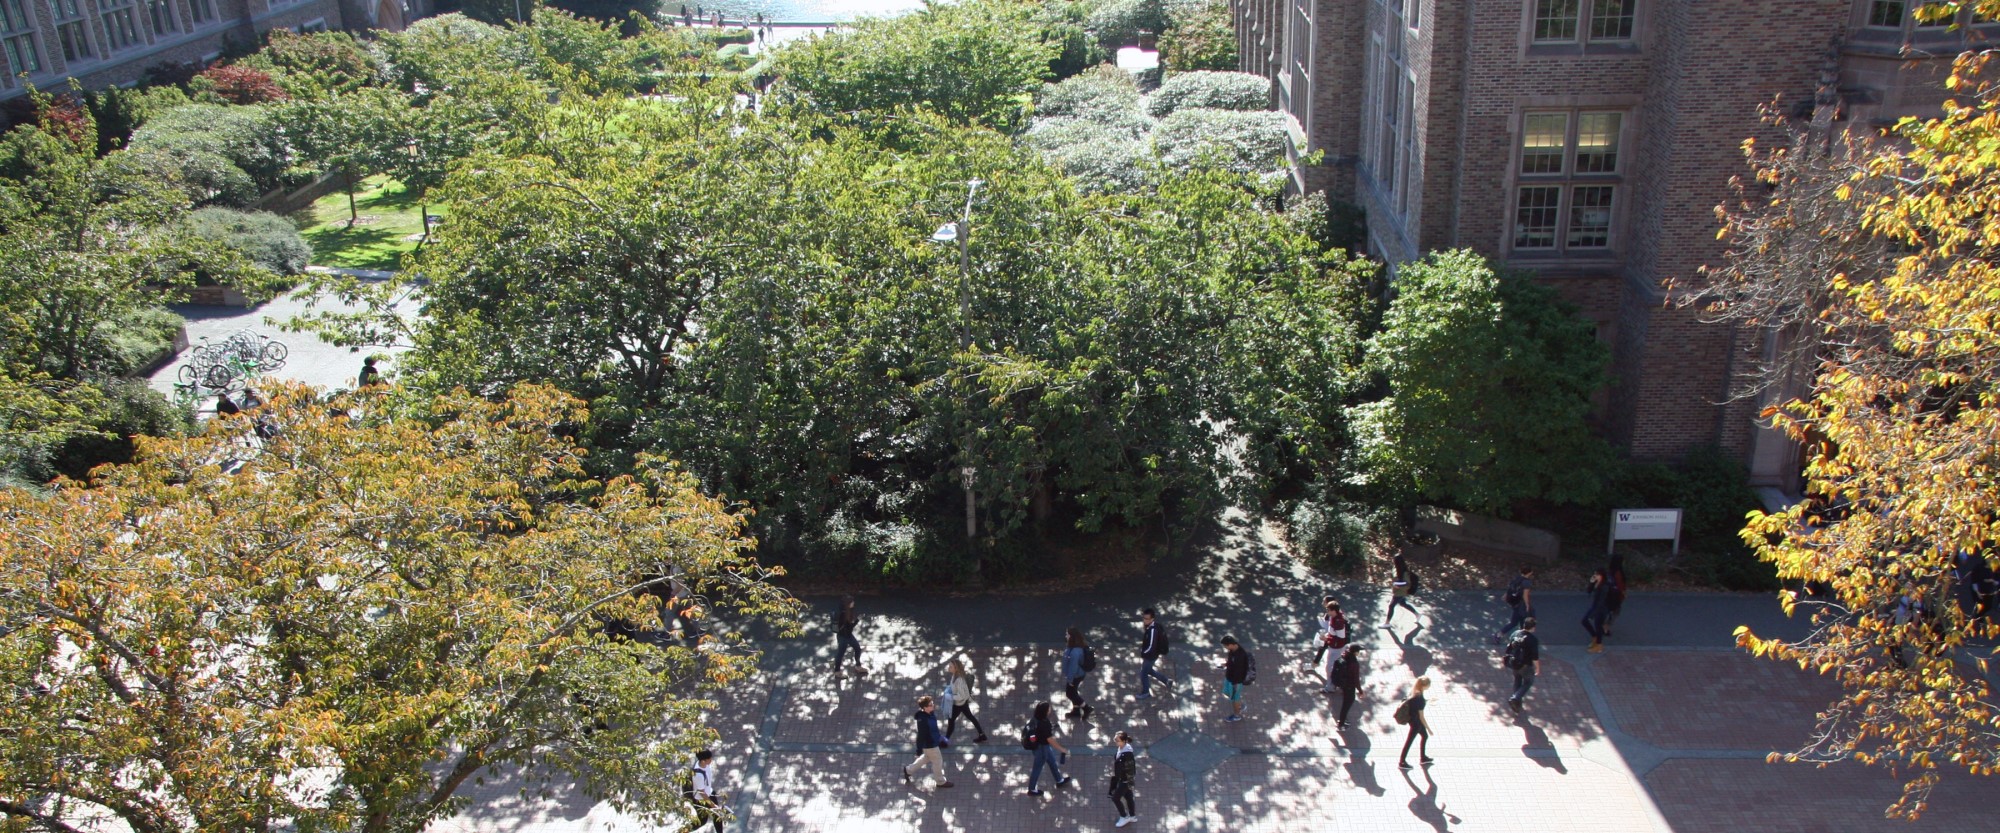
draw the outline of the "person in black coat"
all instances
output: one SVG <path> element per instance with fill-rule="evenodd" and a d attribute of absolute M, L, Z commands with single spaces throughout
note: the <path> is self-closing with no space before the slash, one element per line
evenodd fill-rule
<path fill-rule="evenodd" d="M 1115 736 L 1116 750 L 1109 790 L 1109 795 L 1113 800 L 1118 816 L 1114 826 L 1124 827 L 1137 819 L 1134 789 L 1136 774 L 1136 753 L 1131 735 L 1124 731 L 1119 731 Z"/>
<path fill-rule="evenodd" d="M 1333 663 L 1330 675 L 1333 683 L 1341 693 L 1342 700 L 1335 727 L 1340 730 L 1346 729 L 1350 710 L 1358 698 L 1362 685 L 1361 650 L 1358 645 L 1349 644 L 1344 648 L 1340 657 Z"/>
<path fill-rule="evenodd" d="M 910 783 L 912 778 L 912 768 L 928 763 L 934 770 L 937 788 L 950 788 L 956 786 L 947 778 L 940 749 L 950 744 L 938 727 L 936 716 L 936 703 L 930 695 L 924 695 L 918 698 L 916 711 L 912 714 L 916 733 L 917 759 L 903 768 L 904 783 Z"/>

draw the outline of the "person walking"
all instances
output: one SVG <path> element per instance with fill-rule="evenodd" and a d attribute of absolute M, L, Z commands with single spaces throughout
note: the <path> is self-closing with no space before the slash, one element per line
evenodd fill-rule
<path fill-rule="evenodd" d="M 916 710 L 913 715 L 915 726 L 918 758 L 903 768 L 903 779 L 906 784 L 912 782 L 912 768 L 928 763 L 935 773 L 936 789 L 951 788 L 955 786 L 946 775 L 941 752 L 950 742 L 939 729 L 936 720 L 936 703 L 930 695 L 918 697 Z"/>
<path fill-rule="evenodd" d="M 1230 703 L 1232 711 L 1224 720 L 1231 723 L 1242 721 L 1244 687 L 1254 682 L 1255 676 L 1254 658 L 1234 637 L 1226 636 L 1220 641 L 1225 650 L 1223 665 L 1223 693 Z"/>
<path fill-rule="evenodd" d="M 1143 626 L 1141 657 L 1140 689 L 1137 700 L 1151 699 L 1151 682 L 1156 679 L 1163 685 L 1171 685 L 1171 679 L 1155 670 L 1156 662 L 1168 652 L 1168 639 L 1154 609 L 1146 608 L 1141 611 L 1141 622 Z"/>
<path fill-rule="evenodd" d="M 1409 599 L 1417 590 L 1417 580 L 1403 555 L 1399 553 L 1393 557 L 1394 570 L 1391 585 L 1392 597 L 1385 619 L 1385 627 L 1389 626 L 1394 615 L 1396 607 L 1400 606 L 1410 611 L 1414 618 L 1420 615 Z"/>
<path fill-rule="evenodd" d="M 1522 621 L 1534 615 L 1532 599 L 1533 580 L 1535 571 L 1532 566 L 1522 566 L 1518 575 L 1511 579 L 1503 593 L 1503 600 L 1510 608 L 1510 620 L 1493 638 L 1494 644 L 1501 644 L 1520 628 Z"/>
<path fill-rule="evenodd" d="M 1043 769 L 1047 767 L 1055 781 L 1055 788 L 1061 788 L 1071 782 L 1071 778 L 1061 773 L 1060 765 L 1067 756 L 1067 751 L 1055 737 L 1055 729 L 1052 717 L 1052 704 L 1046 700 L 1037 704 L 1023 740 L 1025 746 L 1031 751 L 1034 760 L 1027 794 L 1040 797 L 1043 793 L 1038 788 L 1039 778 Z"/>
<path fill-rule="evenodd" d="M 1062 669 L 1066 683 L 1065 693 L 1072 707 L 1065 716 L 1073 720 L 1087 717 L 1095 710 L 1080 693 L 1080 687 L 1088 674 L 1095 666 L 1094 656 L 1081 630 L 1071 626 L 1066 632 L 1066 647 L 1062 657 Z"/>
<path fill-rule="evenodd" d="M 1132 738 L 1128 732 L 1120 730 L 1114 737 L 1115 754 L 1109 792 L 1118 815 L 1114 826 L 1122 828 L 1137 820 L 1134 787 L 1136 772 L 1136 753 Z"/>
<path fill-rule="evenodd" d="M 947 690 L 950 695 L 951 710 L 944 733 L 946 738 L 950 738 L 955 732 L 956 722 L 961 716 L 968 720 L 974 730 L 978 733 L 972 742 L 977 743 L 986 742 L 988 738 L 982 726 L 972 711 L 971 702 L 973 688 L 970 677 L 962 661 L 953 658 L 947 665 Z"/>
<path fill-rule="evenodd" d="M 1626 577 L 1624 567 L 1624 559 L 1622 553 L 1614 553 L 1609 559 L 1606 569 L 1606 578 L 1609 585 L 1606 614 L 1602 625 L 1603 635 L 1607 637 L 1611 636 L 1613 625 L 1621 613 L 1626 594 Z"/>
<path fill-rule="evenodd" d="M 1522 621 L 1522 627 L 1510 636 L 1503 657 L 1504 665 L 1512 671 L 1514 678 L 1514 687 L 1508 702 L 1511 709 L 1518 714 L 1523 711 L 1525 698 L 1539 673 L 1540 641 L 1534 632 L 1537 624 L 1535 617 L 1529 617 Z"/>
<path fill-rule="evenodd" d="M 854 666 L 856 674 L 865 674 L 865 670 L 861 665 L 861 647 L 855 635 L 855 631 L 860 621 L 853 595 L 847 595 L 842 598 L 841 606 L 836 616 L 837 642 L 835 669 L 836 674 L 840 673 L 846 652 L 851 649 L 854 655 Z"/>
<path fill-rule="evenodd" d="M 1360 646 L 1351 644 L 1346 646 L 1334 660 L 1328 675 L 1341 694 L 1341 704 L 1336 723 L 1336 730 L 1346 730 L 1350 710 L 1360 695 L 1362 684 L 1362 666 Z"/>
<path fill-rule="evenodd" d="M 1348 643 L 1348 624 L 1339 602 L 1328 596 L 1324 602 L 1324 611 L 1319 620 L 1318 648 L 1313 661 L 1313 666 L 1322 680 L 1321 693 L 1330 693 L 1335 689 L 1331 674 L 1331 667 Z M 1323 665 L 1320 658 L 1330 651 L 1332 655 Z"/>
<path fill-rule="evenodd" d="M 373 385 L 382 384 L 381 374 L 376 366 L 378 358 L 372 356 L 364 358 L 364 363 L 357 376 L 357 389 L 363 389 Z"/>
<path fill-rule="evenodd" d="M 1583 618 L 1582 625 L 1593 639 L 1587 651 L 1595 653 L 1603 652 L 1603 643 L 1605 619 L 1608 614 L 1611 591 L 1606 569 L 1600 567 L 1593 574 L 1585 590 L 1590 596 L 1590 605 Z"/>
<path fill-rule="evenodd" d="M 1427 753 L 1427 742 L 1432 733 L 1425 716 L 1426 702 L 1425 693 L 1430 685 L 1430 679 L 1426 676 L 1416 678 L 1413 688 L 1413 692 L 1398 710 L 1399 722 L 1407 723 L 1409 730 L 1399 758 L 1399 768 L 1407 770 L 1412 767 L 1407 761 L 1407 754 L 1413 742 L 1417 743 L 1420 756 L 1420 765 L 1430 766 L 1434 761 Z"/>
<path fill-rule="evenodd" d="M 694 821 L 681 832 L 690 833 L 712 825 L 712 833 L 723 833 L 726 814 L 721 803 L 725 800 L 724 794 L 715 789 L 715 757 L 713 751 L 704 749 L 696 754 L 696 764 L 690 772 L 690 782 L 685 795 L 690 799 Z"/>

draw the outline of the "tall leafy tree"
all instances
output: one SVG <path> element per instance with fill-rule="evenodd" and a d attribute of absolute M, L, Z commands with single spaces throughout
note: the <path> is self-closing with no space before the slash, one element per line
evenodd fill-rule
<path fill-rule="evenodd" d="M 755 655 L 723 627 L 697 644 L 661 639 L 660 605 L 641 594 L 670 594 L 716 613 L 768 616 L 790 631 L 797 608 L 750 555 L 742 516 L 703 494 L 668 461 L 644 457 L 629 476 L 593 481 L 562 429 L 588 421 L 581 403 L 547 388 L 519 387 L 493 398 L 462 393 L 390 403 L 385 392 L 323 404 L 305 389 L 282 390 L 261 413 L 277 431 L 258 444 L 247 420 L 221 419 L 196 438 L 146 441 L 136 463 L 100 470 L 93 484 L 63 483 L 46 497 L 0 489 L 0 666 L 13 684 L 0 693 L 0 814 L 24 826 L 68 831 L 104 814 L 141 833 L 205 830 L 419 831 L 460 805 L 460 788 L 493 766 L 519 767 L 531 779 L 560 779 L 662 824 L 686 810 L 670 770 L 715 737 L 703 724 L 704 692 L 743 678 Z"/>
<path fill-rule="evenodd" d="M 1526 277 L 1502 275 L 1476 253 L 1463 250 L 1433 254 L 1399 269 L 1394 284 L 1396 294 L 1367 348 L 1367 365 L 1387 384 L 1388 396 L 1352 409 L 1359 468 L 1368 484 L 1388 498 L 1443 500 L 1480 512 L 1505 514 L 1522 498 L 1576 503 L 1593 497 L 1611 459 L 1609 447 L 1589 431 L 1590 396 L 1604 384 L 1609 354 L 1570 306 Z"/>
<path fill-rule="evenodd" d="M 1699 298 L 1709 313 L 1772 340 L 1761 388 L 1779 396 L 1764 415 L 1804 444 L 1807 500 L 1784 512 L 1754 513 L 1743 535 L 1782 576 L 1824 592 L 1781 594 L 1786 611 L 1814 619 L 1810 636 L 1794 642 L 1738 629 L 1738 642 L 1757 654 L 1835 676 L 1845 690 L 1800 749 L 1773 758 L 1821 763 L 1852 759 L 1896 768 L 1907 788 L 1890 813 L 1916 816 L 1946 770 L 1992 775 L 2000 765 L 2000 709 L 1995 708 L 1990 644 L 2000 635 L 1987 582 L 1999 566 L 2000 471 L 1992 452 L 2000 429 L 2000 305 L 1993 262 L 2000 224 L 1989 208 L 2000 195 L 2000 97 L 1984 52 L 1960 56 L 1950 81 L 1955 97 L 1936 118 L 1903 120 L 1886 140 L 1836 135 L 1830 107 L 1776 148 L 1746 144 L 1757 179 L 1738 203 L 1720 208 L 1733 253 Z M 1985 20 L 2000 18 L 2000 2 L 1926 4 L 1917 14 L 1932 21 L 1968 8 Z"/>

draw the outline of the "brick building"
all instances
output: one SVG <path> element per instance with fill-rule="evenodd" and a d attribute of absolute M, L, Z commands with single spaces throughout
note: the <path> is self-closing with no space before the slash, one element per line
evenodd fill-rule
<path fill-rule="evenodd" d="M 1696 447 L 1715 444 L 1742 456 L 1759 485 L 1793 486 L 1799 473 L 1795 446 L 1755 423 L 1759 402 L 1730 400 L 1731 381 L 1763 345 L 1755 335 L 1697 321 L 1693 313 L 1669 305 L 1671 289 L 1699 283 L 1702 268 L 1722 260 L 1714 207 L 1727 200 L 1730 178 L 1745 171 L 1741 142 L 1771 132 L 1759 122 L 1758 106 L 1773 102 L 1804 115 L 1820 100 L 1838 104 L 1845 125 L 1866 128 L 1936 111 L 1949 58 L 1972 42 L 2000 37 L 2000 26 L 1918 22 L 1912 11 L 1922 0 L 1233 0 L 1243 70 L 1271 77 L 1276 106 L 1297 116 L 1308 142 L 1296 155 L 1321 151 L 1321 164 L 1293 166 L 1296 186 L 1354 202 L 1366 210 L 1369 253 L 1393 264 L 1438 249 L 1465 247 L 1534 273 L 1580 307 L 1613 351 L 1615 379 L 1602 408 L 1607 431 L 1637 459 L 1672 459 Z"/>
<path fill-rule="evenodd" d="M 25 94 L 22 76 L 39 89 L 60 90 L 72 76 L 91 89 L 134 83 L 152 66 L 209 62 L 220 56 L 228 43 L 255 43 L 269 30 L 282 27 L 300 31 L 379 28 L 398 30 L 429 7 L 428 0 L 0 0 L 0 39 L 3 43 L 8 70 L 0 81 L 0 101 Z"/>

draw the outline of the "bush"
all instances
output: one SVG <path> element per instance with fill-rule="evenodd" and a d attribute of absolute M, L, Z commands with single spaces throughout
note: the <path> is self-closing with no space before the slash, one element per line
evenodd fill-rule
<path fill-rule="evenodd" d="M 183 190 L 190 204 L 243 207 L 255 202 L 262 192 L 255 181 L 231 160 L 211 151 L 187 146 L 149 146 L 115 152 L 106 158 L 106 163 L 120 189 L 130 192 L 150 183 L 172 183 Z"/>
<path fill-rule="evenodd" d="M 196 76 L 190 83 L 190 89 L 200 98 L 206 100 L 211 97 L 221 103 L 239 105 L 249 105 L 288 100 L 289 94 L 278 85 L 270 74 L 260 69 L 239 64 L 213 67 Z"/>
<path fill-rule="evenodd" d="M 292 223 L 281 217 L 267 212 L 247 212 L 211 206 L 192 212 L 184 222 L 188 232 L 197 238 L 211 242 L 235 253 L 264 271 L 274 280 L 301 274 L 312 259 L 312 250 Z M 221 271 L 197 265 L 197 283 L 229 283 Z M 238 287 L 248 290 L 263 287 Z"/>
<path fill-rule="evenodd" d="M 1332 499 L 1310 498 L 1297 501 L 1284 513 L 1290 543 L 1312 566 L 1327 572 L 1346 573 L 1362 565 L 1369 555 L 1371 539 L 1390 534 L 1400 526 L 1394 509 Z"/>
<path fill-rule="evenodd" d="M 1112 51 L 1122 47 L 1139 45 L 1141 32 L 1159 34 L 1166 28 L 1166 15 L 1161 0 L 1104 0 L 1089 11 L 1084 23 L 1085 28 L 1096 35 L 1098 42 L 1106 49 Z"/>
<path fill-rule="evenodd" d="M 1779 587 L 1774 568 L 1760 561 L 1738 534 L 1745 524 L 1745 514 L 1761 506 L 1743 465 L 1723 450 L 1711 447 L 1691 451 L 1676 465 L 1653 463 L 1625 463 L 1616 470 L 1598 517 L 1607 518 L 1613 509 L 1647 507 L 1682 508 L 1682 561 L 1679 566 L 1692 578 L 1703 583 L 1734 590 L 1765 591 Z"/>
<path fill-rule="evenodd" d="M 213 104 L 190 104 L 158 114 L 133 133 L 131 144 L 132 148 L 161 148 L 212 153 L 227 159 L 251 177 L 262 192 L 279 188 L 288 162 L 277 128 L 266 109 L 256 106 L 232 106 Z"/>
<path fill-rule="evenodd" d="M 1177 111 L 1190 108 L 1254 111 L 1270 109 L 1270 80 L 1250 73 L 1201 71 L 1197 72 L 1178 72 L 1170 76 L 1147 100 L 1148 111 L 1154 118 L 1164 118 Z"/>
<path fill-rule="evenodd" d="M 176 86 L 138 88 L 113 88 L 85 94 L 87 105 L 98 126 L 100 153 L 107 153 L 128 143 L 132 133 L 157 114 L 191 103 L 191 99 Z"/>
<path fill-rule="evenodd" d="M 1129 73 L 1107 64 L 1101 65 L 1059 82 L 1045 85 L 1036 97 L 1035 110 L 1037 116 L 1066 116 L 1095 119 L 1100 114 L 1140 114 L 1143 97 Z"/>
<path fill-rule="evenodd" d="M 192 426 L 191 416 L 142 380 L 121 379 L 98 384 L 103 392 L 104 407 L 92 424 L 103 435 L 77 435 L 50 448 L 45 456 L 26 461 L 26 477 L 33 482 L 45 482 L 59 475 L 81 480 L 96 466 L 130 462 L 136 448 L 133 435 L 166 436 L 184 433 Z"/>
<path fill-rule="evenodd" d="M 290 97 L 316 99 L 335 94 L 352 92 L 375 83 L 380 75 L 381 68 L 374 57 L 350 34 L 343 32 L 324 32 L 301 35 L 281 27 L 268 31 L 266 44 L 259 52 L 238 64 L 268 71 Z"/>
<path fill-rule="evenodd" d="M 1138 193 L 1144 190 L 1149 178 L 1147 167 L 1153 160 L 1147 145 L 1141 140 L 1109 137 L 1099 141 L 1076 143 L 1046 151 L 1050 160 L 1075 182 L 1078 189 L 1086 193 Z"/>
<path fill-rule="evenodd" d="M 136 375 L 148 369 L 151 363 L 169 350 L 185 322 L 180 316 L 166 309 L 156 307 L 137 310 L 123 320 L 107 321 L 99 328 L 96 340 L 108 356 L 98 365 L 106 372 L 118 376 Z"/>
<path fill-rule="evenodd" d="M 1251 112 L 1202 108 L 1181 109 L 1162 120 L 1153 137 L 1155 149 L 1164 164 L 1171 169 L 1184 170 L 1209 163 L 1239 173 L 1254 173 L 1272 170 L 1283 165 L 1287 147 L 1286 137 L 1292 123 L 1286 114 L 1270 111 Z"/>
<path fill-rule="evenodd" d="M 1196 0 L 1171 4 L 1168 9 L 1168 26 L 1159 39 L 1162 63 L 1171 71 L 1180 72 L 1203 70 L 1232 71 L 1238 68 L 1237 40 L 1228 3 L 1224 0 Z"/>

